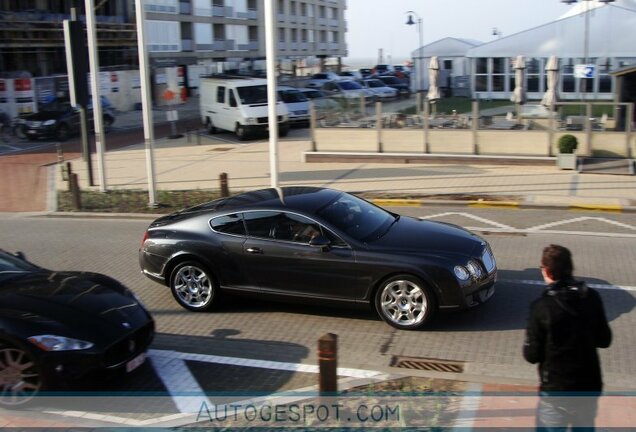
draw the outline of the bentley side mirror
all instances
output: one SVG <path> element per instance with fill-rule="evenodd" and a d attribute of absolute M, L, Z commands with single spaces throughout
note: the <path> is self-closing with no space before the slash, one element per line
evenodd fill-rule
<path fill-rule="evenodd" d="M 309 244 L 310 246 L 322 249 L 327 249 L 330 245 L 331 243 L 329 239 L 323 235 L 319 235 L 310 240 Z"/>

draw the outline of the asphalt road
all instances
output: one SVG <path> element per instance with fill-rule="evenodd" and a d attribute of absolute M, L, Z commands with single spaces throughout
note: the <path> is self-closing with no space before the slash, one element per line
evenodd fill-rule
<path fill-rule="evenodd" d="M 442 315 L 424 331 L 406 332 L 392 329 L 369 311 L 282 304 L 253 299 L 227 298 L 215 311 L 203 314 L 188 312 L 178 306 L 167 289 L 140 275 L 137 260 L 137 252 L 144 230 L 151 220 L 0 217 L 0 246 L 9 251 L 21 250 L 34 262 L 48 268 L 96 271 L 108 274 L 122 281 L 139 294 L 156 319 L 159 336 L 154 348 L 161 349 L 176 335 L 194 338 L 191 343 L 180 342 L 181 350 L 196 352 L 206 345 L 212 354 L 315 364 L 314 352 L 317 339 L 325 333 L 336 333 L 339 337 L 339 366 L 367 369 L 387 368 L 396 355 L 463 361 L 466 374 L 516 379 L 536 380 L 536 368 L 524 362 L 520 353 L 529 303 L 540 294 L 542 287 L 538 265 L 541 249 L 548 243 L 560 243 L 572 249 L 575 258 L 576 274 L 600 289 L 615 336 L 613 345 L 601 354 L 608 387 L 636 389 L 636 365 L 633 361 L 636 351 L 636 316 L 634 312 L 636 283 L 634 236 L 636 228 L 636 215 L 550 211 L 474 209 L 463 207 L 431 207 L 427 208 L 395 208 L 400 213 L 461 224 L 481 232 L 491 244 L 498 261 L 499 279 L 495 296 L 487 304 L 466 312 Z"/>

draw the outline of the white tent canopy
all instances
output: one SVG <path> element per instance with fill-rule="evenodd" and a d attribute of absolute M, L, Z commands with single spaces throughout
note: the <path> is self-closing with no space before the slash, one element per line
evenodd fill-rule
<path fill-rule="evenodd" d="M 468 50 L 465 56 L 476 58 L 501 57 L 512 57 L 521 54 L 527 57 L 540 57 L 547 58 L 553 55 L 563 58 L 583 58 L 583 43 L 585 31 L 585 21 L 584 16 L 579 14 L 585 11 L 585 1 L 578 3 L 562 19 L 487 43 Z M 588 57 L 634 57 L 634 40 L 636 40 L 636 0 L 618 0 L 613 3 L 604 4 L 596 1 L 590 1 L 589 34 L 589 42 Z"/>

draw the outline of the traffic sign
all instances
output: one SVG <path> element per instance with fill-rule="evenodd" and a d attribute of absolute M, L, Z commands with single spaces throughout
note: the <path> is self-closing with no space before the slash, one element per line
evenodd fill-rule
<path fill-rule="evenodd" d="M 592 64 L 576 64 L 574 70 L 574 76 L 577 78 L 594 78 L 596 75 L 596 65 Z"/>

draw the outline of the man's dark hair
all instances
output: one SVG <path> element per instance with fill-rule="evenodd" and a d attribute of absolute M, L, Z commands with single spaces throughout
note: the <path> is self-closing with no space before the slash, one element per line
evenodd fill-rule
<path fill-rule="evenodd" d="M 552 244 L 544 248 L 541 260 L 541 266 L 550 271 L 552 277 L 556 280 L 566 279 L 572 277 L 573 269 L 573 265 L 571 253 L 568 249 L 562 246 Z"/>

